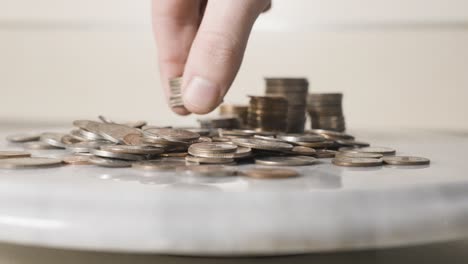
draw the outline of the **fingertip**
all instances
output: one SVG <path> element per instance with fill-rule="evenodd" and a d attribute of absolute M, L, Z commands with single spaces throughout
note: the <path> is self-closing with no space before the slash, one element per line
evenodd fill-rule
<path fill-rule="evenodd" d="M 193 77 L 183 91 L 183 100 L 185 108 L 189 111 L 193 113 L 200 114 L 205 114 L 209 113 L 215 109 L 222 101 L 222 97 L 221 88 L 213 82 L 201 77 Z"/>
<path fill-rule="evenodd" d="M 182 116 L 186 116 L 191 114 L 191 112 L 184 107 L 172 107 L 171 110 L 175 113 Z"/>

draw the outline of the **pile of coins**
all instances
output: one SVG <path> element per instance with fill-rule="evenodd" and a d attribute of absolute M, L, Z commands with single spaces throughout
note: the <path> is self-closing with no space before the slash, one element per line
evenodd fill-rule
<path fill-rule="evenodd" d="M 285 132 L 287 127 L 288 101 L 284 97 L 278 96 L 250 96 L 250 101 L 248 115 L 248 128 L 258 131 Z"/>
<path fill-rule="evenodd" d="M 238 117 L 241 123 L 241 127 L 246 127 L 247 125 L 248 115 L 248 111 L 249 107 L 246 105 L 244 105 L 222 104 L 219 108 L 219 112 L 220 116 L 226 116 L 231 117 L 235 116 Z"/>
<path fill-rule="evenodd" d="M 266 78 L 266 95 L 277 95 L 282 96 L 287 99 L 288 103 L 287 116 L 287 125 L 286 132 L 291 133 L 302 133 L 304 130 L 306 119 L 307 98 L 308 90 L 309 85 L 307 79 L 301 78 Z"/>
<path fill-rule="evenodd" d="M 206 176 L 226 176 L 243 175 L 256 178 L 282 178 L 299 176 L 299 172 L 283 167 L 300 166 L 311 166 L 324 163 L 319 159 L 331 158 L 331 164 L 347 167 L 364 167 L 388 165 L 398 166 L 417 165 L 427 165 L 431 162 L 426 158 L 407 156 L 395 156 L 396 150 L 383 147 L 371 147 L 369 143 L 358 141 L 351 135 L 329 130 L 308 130 L 303 133 L 277 133 L 238 129 L 214 129 L 210 130 L 197 128 L 185 129 L 165 127 L 149 126 L 143 121 L 132 122 L 123 124 L 115 123 L 106 118 L 100 117 L 104 122 L 89 120 L 77 120 L 73 122 L 74 128 L 67 133 L 53 133 L 49 132 L 36 135 L 26 135 L 22 134 L 9 136 L 7 140 L 15 144 L 20 144 L 27 150 L 41 151 L 62 150 L 63 158 L 32 157 L 28 151 L 0 151 L 0 169 L 45 168 L 67 164 L 76 165 L 95 165 L 103 167 L 116 168 L 132 167 L 137 170 L 154 171 L 184 171 Z M 235 169 L 233 165 L 254 163 L 260 166 L 275 166 L 275 169 L 255 168 L 242 171 Z M 281 101 L 284 107 L 288 104 L 283 97 L 272 97 Z M 254 98 L 261 101 L 266 98 Z"/>
<path fill-rule="evenodd" d="M 184 105 L 182 97 L 181 84 L 182 86 L 182 77 L 178 77 L 176 78 L 170 79 L 169 82 L 170 92 L 171 92 L 169 101 L 170 107 L 174 108 L 175 107 L 183 107 Z"/>
<path fill-rule="evenodd" d="M 312 129 L 322 129 L 335 131 L 342 132 L 346 130 L 345 120 L 343 112 L 342 103 L 343 95 L 340 93 L 324 93 L 322 94 L 310 94 L 308 97 L 308 103 L 307 101 L 309 115 L 311 120 Z"/>

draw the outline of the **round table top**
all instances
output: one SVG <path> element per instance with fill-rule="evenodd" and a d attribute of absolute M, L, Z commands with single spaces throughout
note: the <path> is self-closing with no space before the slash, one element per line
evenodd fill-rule
<path fill-rule="evenodd" d="M 381 133 L 361 131 L 353 134 L 359 139 L 367 141 L 376 146 L 396 147 L 398 154 L 408 154 L 431 158 L 431 165 L 411 167 L 344 168 L 332 165 L 329 159 L 322 159 L 318 165 L 296 168 L 302 173 L 301 177 L 281 180 L 262 180 L 243 177 L 209 178 L 196 176 L 182 172 L 145 172 L 129 169 L 113 169 L 90 166 L 68 166 L 56 168 L 25 170 L 0 170 L 0 241 L 28 245 L 101 251 L 138 252 L 186 255 L 217 255 L 228 256 L 251 255 L 273 255 L 392 247 L 455 240 L 468 236 L 468 166 L 466 151 L 468 144 L 468 134 L 401 130 Z M 0 128 L 0 139 L 11 133 L 38 131 L 67 131 L 51 128 L 46 129 L 9 127 Z M 32 152 L 37 156 L 56 156 L 62 153 L 55 151 Z M 2 140 L 1 150 L 11 150 L 19 148 Z M 243 165 L 238 168 L 244 170 L 253 165 Z"/>

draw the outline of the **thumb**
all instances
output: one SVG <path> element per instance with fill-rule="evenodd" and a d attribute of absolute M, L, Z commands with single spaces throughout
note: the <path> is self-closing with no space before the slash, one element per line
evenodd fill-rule
<path fill-rule="evenodd" d="M 266 0 L 243 0 L 239 1 L 225 0 L 220 0 L 216 1 L 209 1 L 201 24 L 191 48 L 184 72 L 183 97 L 185 107 L 191 112 L 198 114 L 205 114 L 210 112 L 216 108 L 222 101 L 233 81 L 239 69 L 253 24 L 258 16 L 270 2 Z"/>

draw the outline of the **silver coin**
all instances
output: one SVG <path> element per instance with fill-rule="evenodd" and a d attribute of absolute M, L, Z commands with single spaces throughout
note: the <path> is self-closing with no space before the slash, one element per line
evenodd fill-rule
<path fill-rule="evenodd" d="M 309 142 L 311 143 L 322 142 L 326 140 L 325 138 L 319 135 L 298 134 L 297 134 L 287 134 L 283 135 L 277 135 L 277 138 L 281 139 L 288 142 Z"/>
<path fill-rule="evenodd" d="M 198 157 L 211 158 L 238 159 L 246 158 L 252 156 L 252 151 L 250 148 L 242 147 L 238 147 L 236 151 L 237 152 L 229 153 L 221 153 L 205 152 L 201 152 L 193 151 L 193 150 L 189 148 L 188 153 L 191 155 Z"/>
<path fill-rule="evenodd" d="M 99 157 L 110 158 L 123 160 L 132 161 L 139 161 L 144 159 L 144 156 L 137 155 L 131 154 L 127 154 L 117 153 L 101 150 L 95 149 L 91 149 L 90 152 L 92 154 Z"/>
<path fill-rule="evenodd" d="M 320 159 L 327 158 L 333 158 L 335 157 L 337 152 L 333 150 L 319 149 L 317 151 L 316 149 L 316 154 L 314 155 L 315 157 Z"/>
<path fill-rule="evenodd" d="M 25 149 L 32 150 L 58 150 L 63 148 L 54 147 L 44 142 L 40 141 L 35 141 L 33 142 L 28 142 L 23 145 L 24 150 Z"/>
<path fill-rule="evenodd" d="M 227 143 L 217 142 L 204 142 L 200 143 L 192 144 L 189 148 L 189 152 L 196 153 L 235 153 L 238 148 L 236 145 Z"/>
<path fill-rule="evenodd" d="M 103 167 L 114 168 L 123 168 L 130 167 L 132 166 L 132 162 L 124 160 L 115 159 L 98 157 L 96 156 L 94 156 L 89 158 L 89 162 L 92 164 Z"/>
<path fill-rule="evenodd" d="M 148 129 L 144 131 L 150 136 L 152 135 L 158 138 L 162 138 L 171 141 L 180 141 L 184 142 L 197 140 L 200 136 L 198 133 L 186 130 L 180 129 L 165 128 L 162 128 L 158 129 Z"/>
<path fill-rule="evenodd" d="M 111 144 L 110 142 L 104 141 L 83 141 L 85 142 L 81 142 L 70 145 L 67 145 L 66 148 L 69 151 L 75 153 L 88 153 L 92 151 L 90 150 L 93 150 L 101 148 L 103 146 Z"/>
<path fill-rule="evenodd" d="M 379 159 L 383 157 L 383 155 L 382 154 L 374 153 L 370 153 L 352 152 L 338 152 L 336 155 L 336 157 L 340 157 L 357 158 L 370 158 Z"/>
<path fill-rule="evenodd" d="M 233 158 L 219 158 L 203 157 L 199 157 L 188 155 L 185 158 L 186 161 L 189 162 L 203 164 L 223 164 L 235 162 Z"/>
<path fill-rule="evenodd" d="M 306 133 L 321 135 L 326 138 L 329 139 L 339 139 L 350 140 L 354 140 L 354 137 L 351 135 L 345 133 L 328 130 L 320 129 L 314 129 L 306 131 Z"/>
<path fill-rule="evenodd" d="M 339 139 L 334 141 L 339 144 L 339 145 L 351 147 L 369 147 L 370 145 L 370 143 L 360 141 L 352 140 L 345 140 Z"/>
<path fill-rule="evenodd" d="M 79 134 L 80 135 L 84 138 L 88 140 L 93 140 L 91 141 L 99 140 L 103 140 L 104 138 L 100 135 L 96 133 L 87 131 L 83 129 L 78 129 L 80 130 L 76 130 Z"/>
<path fill-rule="evenodd" d="M 125 145 L 108 145 L 106 146 L 101 146 L 100 149 L 106 151 L 116 153 L 128 154 L 145 155 L 156 155 L 164 153 L 164 149 L 162 148 L 157 148 L 150 146 L 145 146 L 131 145 L 133 146 Z"/>
<path fill-rule="evenodd" d="M 430 164 L 430 160 L 426 158 L 421 157 L 407 156 L 394 156 L 392 157 L 384 157 L 383 160 L 385 164 L 394 165 L 428 165 Z"/>
<path fill-rule="evenodd" d="M 332 160 L 333 164 L 338 166 L 353 167 L 369 167 L 380 166 L 383 164 L 382 159 L 366 158 L 356 158 L 340 157 Z"/>
<path fill-rule="evenodd" d="M 17 169 L 34 168 L 38 168 L 58 166 L 63 164 L 62 160 L 50 158 L 28 157 L 26 158 L 18 158 L 6 159 L 0 160 L 0 169 Z"/>
<path fill-rule="evenodd" d="M 275 156 L 271 157 L 259 157 L 255 159 L 255 163 L 260 165 L 277 166 L 304 166 L 316 164 L 318 160 L 312 157 L 306 156 L 292 156 L 294 157 L 286 156 Z"/>
<path fill-rule="evenodd" d="M 0 159 L 18 158 L 30 157 L 31 155 L 30 153 L 22 151 L 0 151 Z"/>
<path fill-rule="evenodd" d="M 218 128 L 218 135 L 219 133 L 220 137 L 229 136 L 248 137 L 252 136 L 256 134 L 256 131 L 252 130 L 231 129 L 224 129 L 220 128 L 219 130 Z"/>
<path fill-rule="evenodd" d="M 383 147 L 363 147 L 365 148 L 361 148 L 357 149 L 358 152 L 367 153 L 372 153 L 381 154 L 385 156 L 390 155 L 394 155 L 396 152 L 396 150 L 391 148 Z"/>
<path fill-rule="evenodd" d="M 116 124 L 101 124 L 99 127 L 99 132 L 98 134 L 102 136 L 104 138 L 114 143 L 124 143 L 124 139 L 126 135 L 133 134 L 142 134 L 142 132 L 138 129 L 129 127 L 124 125 Z"/>
<path fill-rule="evenodd" d="M 62 142 L 62 138 L 66 135 L 62 133 L 43 133 L 40 138 L 41 141 L 46 143 L 52 146 L 59 148 L 64 148 L 67 146 Z"/>
<path fill-rule="evenodd" d="M 184 159 L 180 160 L 181 159 L 159 159 L 155 160 L 150 160 L 137 162 L 132 165 L 132 168 L 140 170 L 151 171 L 167 171 L 184 170 L 188 167 L 187 166 Z"/>
<path fill-rule="evenodd" d="M 279 142 L 275 142 L 269 141 L 253 138 L 237 138 L 232 140 L 233 143 L 239 146 L 245 147 L 253 149 L 267 150 L 274 151 L 287 151 L 292 149 L 293 145 L 287 143 Z"/>
<path fill-rule="evenodd" d="M 10 135 L 6 138 L 9 142 L 16 143 L 21 143 L 38 141 L 40 138 L 40 134 L 16 134 L 14 135 Z"/>

